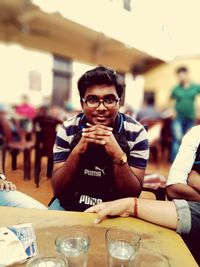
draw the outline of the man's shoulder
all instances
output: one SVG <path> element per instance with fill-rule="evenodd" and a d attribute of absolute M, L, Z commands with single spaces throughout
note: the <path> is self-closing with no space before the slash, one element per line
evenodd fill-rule
<path fill-rule="evenodd" d="M 79 130 L 79 125 L 82 117 L 82 113 L 79 114 L 69 118 L 65 121 L 64 121 L 57 134 L 58 137 L 60 137 L 64 138 L 74 136 Z"/>
<path fill-rule="evenodd" d="M 125 134 L 126 138 L 131 139 L 128 141 L 133 140 L 135 140 L 139 138 L 145 139 L 149 138 L 147 137 L 147 133 L 143 125 L 141 124 L 136 120 L 127 115 L 123 114 L 124 115 L 123 122 Z"/>
<path fill-rule="evenodd" d="M 194 83 L 192 84 L 196 94 L 199 94 L 200 92 L 200 84 L 198 83 Z"/>
<path fill-rule="evenodd" d="M 82 115 L 82 113 L 80 113 L 78 114 L 73 116 L 68 118 L 68 119 L 63 122 L 63 127 L 66 128 L 70 127 L 71 126 L 75 126 L 79 125 Z"/>
<path fill-rule="evenodd" d="M 182 90 L 181 86 L 178 84 L 174 86 L 173 86 L 171 91 L 171 95 L 173 95 L 180 91 L 181 90 Z"/>
<path fill-rule="evenodd" d="M 192 147 L 196 149 L 199 147 L 200 141 L 200 125 L 195 125 L 197 126 L 193 126 L 191 129 L 190 128 L 184 136 L 182 140 L 182 142 L 181 146 L 189 146 L 190 148 Z"/>
<path fill-rule="evenodd" d="M 123 119 L 123 121 L 125 130 L 130 130 L 132 129 L 134 131 L 139 131 L 144 128 L 142 124 L 141 124 L 135 119 L 127 115 L 123 114 L 122 113 Z"/>
<path fill-rule="evenodd" d="M 193 126 L 193 127 L 189 129 L 185 135 L 185 137 L 190 138 L 194 138 L 198 140 L 200 139 L 200 125 L 195 125 L 197 126 Z"/>

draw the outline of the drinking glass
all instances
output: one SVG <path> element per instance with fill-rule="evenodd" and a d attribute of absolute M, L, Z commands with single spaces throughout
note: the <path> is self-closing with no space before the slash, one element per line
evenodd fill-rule
<path fill-rule="evenodd" d="M 69 227 L 66 231 L 58 236 L 55 241 L 56 250 L 67 258 L 69 263 L 69 267 L 73 266 L 74 267 L 86 267 L 87 265 L 88 252 L 90 245 L 90 239 L 87 233 L 83 232 L 72 227 Z"/>
<path fill-rule="evenodd" d="M 42 255 L 36 256 L 31 259 L 27 262 L 26 267 L 69 267 L 68 262 L 66 258 L 60 254 L 52 254 L 48 255 Z"/>
<path fill-rule="evenodd" d="M 145 252 L 141 252 L 137 253 L 137 254 L 133 260 L 132 262 L 131 260 L 129 267 L 170 267 L 170 265 L 168 259 L 162 255 L 156 252 L 147 251 Z"/>
<path fill-rule="evenodd" d="M 130 231 L 123 229 L 115 227 L 114 227 L 107 230 L 105 235 L 107 246 L 108 262 L 108 266 L 111 267 L 127 267 L 129 266 L 129 262 L 134 259 L 134 256 L 138 250 L 140 242 L 140 237 L 136 232 Z"/>

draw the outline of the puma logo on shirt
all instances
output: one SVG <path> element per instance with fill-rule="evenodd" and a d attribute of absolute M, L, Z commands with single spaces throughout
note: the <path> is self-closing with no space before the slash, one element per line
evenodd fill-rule
<path fill-rule="evenodd" d="M 94 169 L 96 170 L 94 170 L 84 169 L 84 175 L 92 176 L 97 177 L 102 177 L 102 175 L 105 175 L 105 169 L 106 168 L 102 169 L 97 166 L 96 165 Z"/>
<path fill-rule="evenodd" d="M 85 195 L 81 195 L 79 201 L 80 204 L 83 203 L 87 205 L 91 205 L 92 206 L 102 202 L 102 199 L 99 199 Z"/>

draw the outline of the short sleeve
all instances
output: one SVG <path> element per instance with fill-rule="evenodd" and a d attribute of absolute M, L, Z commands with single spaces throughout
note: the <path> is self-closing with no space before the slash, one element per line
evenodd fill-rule
<path fill-rule="evenodd" d="M 56 163 L 66 161 L 71 151 L 71 144 L 75 135 L 77 131 L 80 118 L 79 114 L 78 116 L 77 116 L 70 118 L 62 124 L 57 133 L 53 150 L 53 154 L 54 162 Z"/>
<path fill-rule="evenodd" d="M 145 169 L 147 165 L 147 163 L 149 156 L 149 149 L 148 138 L 146 130 L 142 127 L 140 131 L 138 132 L 137 136 L 134 141 L 134 145 L 132 147 L 130 151 L 129 165 L 133 167 L 141 169 Z"/>

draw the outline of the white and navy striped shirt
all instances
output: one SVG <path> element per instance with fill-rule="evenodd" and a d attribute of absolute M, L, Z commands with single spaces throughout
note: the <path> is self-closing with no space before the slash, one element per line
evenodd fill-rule
<path fill-rule="evenodd" d="M 122 133 L 125 137 L 127 141 L 129 148 L 128 162 L 130 166 L 141 169 L 146 169 L 147 162 L 149 155 L 149 150 L 147 133 L 143 126 L 138 122 L 130 117 L 122 113 L 118 113 L 115 124 L 113 128 L 113 132 Z M 71 144 L 75 135 L 85 127 L 86 127 L 86 119 L 83 113 L 81 113 L 64 122 L 60 128 L 57 134 L 53 152 L 54 152 L 54 163 L 65 161 L 68 157 L 71 151 Z"/>

